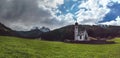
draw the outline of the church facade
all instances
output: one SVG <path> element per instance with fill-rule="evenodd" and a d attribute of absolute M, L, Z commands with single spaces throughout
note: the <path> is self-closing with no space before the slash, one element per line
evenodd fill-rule
<path fill-rule="evenodd" d="M 79 26 L 77 22 L 76 22 L 74 26 L 74 40 L 77 41 L 88 41 L 89 40 L 87 31 L 86 30 L 82 31 L 79 31 Z"/>

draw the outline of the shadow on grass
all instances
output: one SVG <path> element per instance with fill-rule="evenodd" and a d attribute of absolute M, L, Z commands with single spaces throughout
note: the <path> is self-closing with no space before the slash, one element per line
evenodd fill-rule
<path fill-rule="evenodd" d="M 98 45 L 105 44 L 116 44 L 116 42 L 115 41 L 111 41 L 101 40 L 96 40 L 84 41 L 76 41 L 72 40 L 74 41 L 65 41 L 63 42 L 67 43 L 80 44 L 92 44 L 97 45 L 100 44 Z"/>

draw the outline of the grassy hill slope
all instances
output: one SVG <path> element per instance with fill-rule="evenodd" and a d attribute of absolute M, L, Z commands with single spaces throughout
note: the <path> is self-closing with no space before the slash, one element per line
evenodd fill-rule
<path fill-rule="evenodd" d="M 8 37 L 0 36 L 0 58 L 120 58 L 120 38 L 113 39 L 118 43 L 116 44 L 106 44 L 102 45 L 92 44 L 74 44 L 59 42 L 45 41 L 39 40 L 35 40 L 25 39 L 13 37 Z"/>

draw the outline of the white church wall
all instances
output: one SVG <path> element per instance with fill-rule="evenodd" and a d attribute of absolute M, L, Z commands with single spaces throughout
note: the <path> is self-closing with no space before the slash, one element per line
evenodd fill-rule
<path fill-rule="evenodd" d="M 74 29 L 74 40 L 77 41 L 84 41 L 88 40 L 88 35 L 86 30 L 80 33 L 78 30 L 79 30 L 78 27 L 78 23 L 76 21 Z M 87 36 L 87 40 L 86 38 Z"/>

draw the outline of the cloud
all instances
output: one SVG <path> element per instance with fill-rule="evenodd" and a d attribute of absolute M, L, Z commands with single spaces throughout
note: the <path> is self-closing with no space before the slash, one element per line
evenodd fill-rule
<path fill-rule="evenodd" d="M 78 22 L 82 24 L 97 24 L 100 22 L 98 21 L 103 21 L 107 14 L 111 12 L 112 11 L 113 13 L 113 9 L 117 9 L 115 8 L 110 8 L 107 6 L 113 6 L 115 2 L 116 3 L 119 3 L 119 0 L 0 0 L 0 22 L 11 28 L 15 30 L 29 30 L 34 27 L 36 26 L 40 28 L 40 27 L 44 26 L 48 27 L 52 29 L 59 28 L 66 25 L 73 24 L 74 24 L 76 18 Z M 118 11 L 115 13 L 116 14 Z M 116 22 L 119 20 L 115 21 Z"/>
<path fill-rule="evenodd" d="M 39 5 L 44 5 L 45 7 L 52 8 L 57 8 L 57 6 L 63 4 L 64 2 L 64 0 L 39 0 L 38 3 L 39 1 Z"/>
<path fill-rule="evenodd" d="M 78 21 L 83 24 L 95 24 L 102 20 L 102 18 L 111 10 L 106 7 L 109 2 L 107 1 L 109 0 L 104 1 L 105 2 L 107 3 L 102 3 L 103 1 L 102 0 L 98 1 L 100 0 L 89 0 L 87 1 L 86 1 L 80 4 L 79 7 L 80 9 L 77 13 L 76 11 L 77 17 L 77 21 Z"/>
<path fill-rule="evenodd" d="M 60 21 L 64 21 L 66 26 L 67 23 L 68 24 L 74 23 L 74 18 L 73 17 L 74 15 L 70 13 L 69 13 L 65 15 L 62 15 L 58 16 L 58 18 Z"/>
<path fill-rule="evenodd" d="M 81 4 L 79 4 L 79 11 L 76 12 L 77 21 L 81 23 L 82 24 L 86 24 L 90 25 L 94 24 L 98 24 L 102 21 L 105 22 L 103 21 L 111 20 L 115 20 L 116 19 L 111 19 L 112 17 L 113 16 L 115 16 L 119 14 L 119 10 L 118 12 L 119 8 L 119 4 L 117 3 L 120 3 L 120 1 L 118 0 L 89 0 L 85 1 L 83 0 Z M 108 15 L 113 15 L 111 16 L 110 16 Z"/>
<path fill-rule="evenodd" d="M 117 3 L 115 2 L 120 3 L 120 0 L 112 0 L 110 1 Z"/>
<path fill-rule="evenodd" d="M 53 14 L 56 14 L 52 11 L 57 11 L 53 9 L 56 9 L 57 5 L 62 4 L 63 2 L 63 0 L 58 1 L 56 0 L 50 0 L 52 1 L 48 0 L 43 0 L 45 1 L 39 0 L 8 0 L 10 1 L 6 0 L 0 0 L 0 13 L 1 11 L 0 16 L 0 22 L 4 23 L 5 25 L 15 30 L 29 30 L 35 26 L 40 27 L 44 26 L 49 27 L 52 29 L 57 28 L 55 27 L 60 27 L 58 26 L 63 24 L 63 21 L 59 21 L 55 15 Z M 39 4 L 38 1 L 42 3 L 44 4 Z M 47 6 L 46 5 L 47 2 L 49 2 Z"/>

